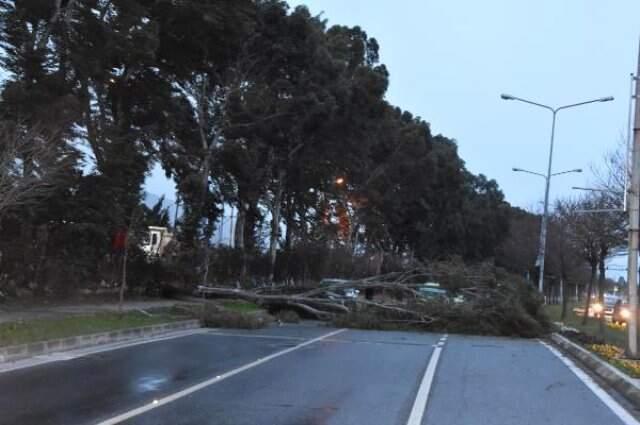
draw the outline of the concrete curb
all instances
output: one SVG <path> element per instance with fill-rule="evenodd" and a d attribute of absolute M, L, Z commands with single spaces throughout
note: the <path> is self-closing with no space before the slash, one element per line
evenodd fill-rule
<path fill-rule="evenodd" d="M 551 338 L 555 344 L 579 360 L 585 365 L 594 373 L 615 389 L 637 408 L 640 408 L 640 381 L 630 377 L 606 362 L 593 353 L 566 338 L 560 334 L 554 333 Z"/>
<path fill-rule="evenodd" d="M 36 356 L 88 347 L 139 339 L 143 339 L 181 330 L 186 330 L 200 328 L 202 324 L 197 320 L 187 320 L 185 321 L 173 322 L 142 327 L 125 329 L 120 330 L 87 335 L 74 336 L 70 337 L 37 342 L 0 348 L 0 363 L 5 362 L 12 362 Z"/>

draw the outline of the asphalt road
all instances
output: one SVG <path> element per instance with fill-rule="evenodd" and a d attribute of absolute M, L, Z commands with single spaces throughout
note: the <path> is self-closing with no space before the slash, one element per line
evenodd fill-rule
<path fill-rule="evenodd" d="M 348 425 L 352 424 L 411 425 L 518 425 L 531 424 L 588 425 L 629 425 L 638 423 L 588 379 L 584 382 L 554 353 L 538 341 L 432 334 L 339 330 L 313 325 L 275 327 L 258 331 L 212 331 L 117 349 L 0 373 L 0 424 L 41 425 L 99 424 L 190 425 Z"/>

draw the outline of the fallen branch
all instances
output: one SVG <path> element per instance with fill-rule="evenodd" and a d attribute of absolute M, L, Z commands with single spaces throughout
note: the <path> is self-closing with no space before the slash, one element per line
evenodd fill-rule
<path fill-rule="evenodd" d="M 288 306 L 292 306 L 297 307 L 307 312 L 320 319 L 325 320 L 332 317 L 333 313 L 347 313 L 351 310 L 345 305 L 320 298 L 312 298 L 303 296 L 293 295 L 289 296 L 285 295 L 264 295 L 237 289 L 199 286 L 198 288 L 202 293 L 220 296 L 239 298 L 263 306 L 280 308 Z"/>
<path fill-rule="evenodd" d="M 320 320 L 329 320 L 335 317 L 333 313 L 324 312 L 313 308 L 307 305 L 299 303 L 292 303 L 287 304 L 297 308 L 305 312 L 310 314 Z"/>

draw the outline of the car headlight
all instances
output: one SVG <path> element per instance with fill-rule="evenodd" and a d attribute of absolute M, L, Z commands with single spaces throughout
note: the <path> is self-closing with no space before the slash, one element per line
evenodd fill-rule
<path fill-rule="evenodd" d="M 594 313 L 598 314 L 602 312 L 603 310 L 603 305 L 599 303 L 596 303 L 592 305 L 592 309 Z"/>
<path fill-rule="evenodd" d="M 624 319 L 629 319 L 631 315 L 631 313 L 629 309 L 627 308 L 622 308 L 620 311 L 620 316 Z"/>

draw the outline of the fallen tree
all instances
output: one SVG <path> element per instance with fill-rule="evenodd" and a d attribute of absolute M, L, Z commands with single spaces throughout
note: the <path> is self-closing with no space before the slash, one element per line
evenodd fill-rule
<path fill-rule="evenodd" d="M 303 315 L 325 321 L 332 321 L 338 325 L 371 328 L 387 328 L 410 327 L 439 331 L 534 337 L 542 334 L 548 330 L 548 321 L 541 310 L 542 300 L 532 287 L 518 277 L 487 265 L 468 266 L 448 263 L 438 263 L 436 265 L 328 285 L 292 294 L 279 294 L 272 290 L 267 293 L 259 288 L 253 290 L 219 287 L 199 286 L 200 293 L 216 297 L 237 298 L 255 303 L 270 311 L 294 310 Z M 441 287 L 449 291 L 451 297 L 436 299 L 426 298 L 418 289 L 426 282 L 441 282 Z M 345 289 L 372 290 L 378 295 L 372 300 L 360 296 L 353 298 L 332 298 L 327 295 Z M 453 296 L 464 296 L 464 302 L 453 302 Z"/>

